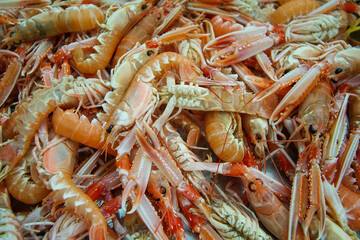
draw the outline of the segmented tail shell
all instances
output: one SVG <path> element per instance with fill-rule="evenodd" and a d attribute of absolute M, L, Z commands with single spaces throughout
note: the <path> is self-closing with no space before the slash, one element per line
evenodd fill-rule
<path fill-rule="evenodd" d="M 270 16 L 270 22 L 273 24 L 284 24 L 290 21 L 299 16 L 304 15 L 305 15 L 310 12 L 319 7 L 320 7 L 320 5 L 317 1 L 313 0 L 295 0 L 286 3 L 274 11 Z"/>
<path fill-rule="evenodd" d="M 205 116 L 205 127 L 206 137 L 212 149 L 218 157 L 225 161 L 230 162 L 239 162 L 243 160 L 245 149 L 244 151 L 243 135 L 240 116 L 237 114 L 235 117 L 232 113 L 226 112 L 207 112 Z"/>
<path fill-rule="evenodd" d="M 83 115 L 79 117 L 73 110 L 68 110 L 64 112 L 61 108 L 58 108 L 54 111 L 52 120 L 55 132 L 60 135 L 67 137 L 75 141 L 94 148 L 102 150 L 104 148 L 106 141 L 105 129 L 101 126 L 99 122 L 95 120 L 91 122 Z M 116 152 L 109 145 L 106 149 L 107 152 L 115 156 Z"/>
<path fill-rule="evenodd" d="M 32 156 L 31 151 L 28 151 L 26 155 L 21 159 L 8 176 L 5 180 L 8 190 L 13 197 L 19 201 L 28 204 L 36 204 L 43 200 L 50 192 L 42 182 L 37 183 L 33 181 L 31 177 L 28 173 L 29 171 L 27 163 Z"/>

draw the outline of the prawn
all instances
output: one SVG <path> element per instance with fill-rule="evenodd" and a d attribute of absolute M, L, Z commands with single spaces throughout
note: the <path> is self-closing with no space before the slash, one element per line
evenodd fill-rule
<path fill-rule="evenodd" d="M 44 154 L 44 164 L 46 171 L 51 174 L 49 181 L 50 186 L 53 191 L 48 197 L 54 199 L 54 201 L 65 201 L 65 207 L 72 210 L 83 218 L 84 222 L 91 225 L 89 232 L 90 239 L 106 239 L 107 225 L 104 217 L 97 206 L 88 195 L 78 188 L 71 178 L 75 162 L 78 144 L 68 139 L 57 144 L 47 149 Z"/>
<path fill-rule="evenodd" d="M 272 13 L 270 15 L 270 22 L 273 24 L 282 24 L 286 23 L 295 18 L 302 15 L 305 15 L 315 9 L 321 6 L 320 5 L 317 0 L 307 0 L 299 1 L 295 0 L 297 1 L 290 1 L 283 4 Z"/>
<path fill-rule="evenodd" d="M 15 112 L 11 114 L 10 119 L 4 124 L 11 129 L 3 132 L 3 137 L 6 139 L 14 138 L 15 141 L 13 141 L 4 146 L 0 153 L 2 161 L 6 163 L 11 163 L 10 169 L 12 169 L 20 159 L 26 152 L 30 145 L 31 140 L 39 128 L 41 123 L 49 114 L 55 110 L 57 106 L 77 107 L 81 99 L 85 103 L 97 101 L 101 101 L 108 89 L 104 82 L 98 79 L 92 79 L 84 81 L 85 79 L 81 77 L 74 79 L 71 75 L 66 77 L 56 86 L 45 90 L 41 89 L 36 91 L 30 96 L 19 104 Z M 0 178 L 2 179 L 7 175 L 4 173 Z"/>
<path fill-rule="evenodd" d="M 257 156 L 258 157 L 265 158 L 266 153 L 265 150 L 268 149 L 266 141 L 268 132 L 269 132 L 269 127 L 268 120 L 267 120 L 263 118 L 247 114 L 244 114 L 241 116 L 242 120 L 244 129 L 248 136 L 249 136 L 252 143 L 255 144 L 254 151 Z"/>
<path fill-rule="evenodd" d="M 229 162 L 239 162 L 243 159 L 245 151 L 245 146 L 240 115 L 227 112 L 206 112 L 205 119 L 205 129 L 206 137 L 211 147 L 217 156 L 223 160 Z"/>
<path fill-rule="evenodd" d="M 240 176 L 244 184 L 248 199 L 257 216 L 261 222 L 271 233 L 275 236 L 280 239 L 288 239 L 289 210 L 275 195 L 268 187 L 264 185 L 261 179 L 255 178 L 248 169 L 244 166 L 239 165 L 238 168 L 243 174 Z M 297 231 L 297 235 L 296 239 L 301 239 L 300 231 Z"/>
<path fill-rule="evenodd" d="M 0 182 L 0 215 L 1 219 L 0 228 L 0 238 L 5 239 L 19 239 L 17 240 L 23 239 L 23 234 L 21 230 L 21 225 L 19 221 L 17 219 L 11 208 L 11 204 L 10 197 L 4 182 Z"/>
<path fill-rule="evenodd" d="M 145 43 L 145 41 L 150 39 L 153 33 L 158 26 L 163 22 L 164 18 L 164 8 L 155 8 L 148 14 L 141 19 L 131 30 L 128 34 L 126 34 L 117 46 L 112 62 L 112 68 L 117 64 L 119 58 L 134 47 L 137 42 L 141 44 Z"/>
<path fill-rule="evenodd" d="M 171 233 L 175 235 L 177 240 L 186 239 L 185 232 L 183 225 L 180 219 L 177 215 L 176 211 L 173 207 L 173 202 L 171 192 L 171 188 L 169 183 L 162 174 L 158 171 L 152 171 L 150 175 L 149 182 L 147 187 L 147 191 L 151 194 L 159 206 L 159 209 L 164 216 L 164 220 Z"/>
<path fill-rule="evenodd" d="M 10 193 L 12 197 L 13 197 L 21 202 L 28 204 L 35 204 L 41 202 L 51 191 L 47 189 L 44 183 L 40 180 L 36 180 L 32 177 L 34 170 L 33 169 L 36 164 L 31 150 L 28 150 L 26 154 L 20 160 L 14 168 L 5 179 L 5 182 Z"/>
<path fill-rule="evenodd" d="M 219 111 L 232 112 L 245 113 L 253 115 L 257 115 L 268 119 L 274 110 L 278 102 L 277 97 L 273 96 L 265 101 L 253 101 L 256 95 L 241 88 L 233 88 L 231 93 L 223 87 L 217 86 L 211 86 L 207 88 L 201 87 L 194 85 L 186 85 L 182 83 L 179 85 L 175 85 L 165 86 L 160 89 L 161 99 L 162 102 L 168 103 L 174 95 L 177 99 L 176 106 L 183 109 L 205 111 Z"/>
<path fill-rule="evenodd" d="M 337 52 L 332 60 L 333 62 L 333 66 L 329 74 L 329 78 L 334 82 L 337 82 L 346 78 L 360 71 L 360 48 L 358 47 L 349 47 L 345 49 Z"/>
<path fill-rule="evenodd" d="M 198 193 L 184 176 L 169 152 L 162 148 L 161 147 L 160 143 L 151 127 L 147 123 L 143 121 L 144 126 L 150 137 L 155 146 L 155 148 L 149 144 L 145 137 L 144 133 L 137 129 L 136 132 L 136 136 L 137 140 L 144 152 L 148 154 L 150 159 L 152 160 L 163 173 L 166 178 L 172 186 L 176 187 L 177 193 L 189 199 L 193 203 L 200 209 L 202 213 L 208 216 L 209 212 L 207 205 L 204 200 L 202 196 Z"/>
<path fill-rule="evenodd" d="M 184 197 L 180 195 L 178 195 L 178 199 L 180 207 L 184 213 L 184 215 L 189 222 L 189 226 L 194 232 L 199 233 L 199 238 L 201 239 L 208 240 L 219 240 L 224 239 L 219 236 L 219 235 L 213 228 L 202 216 L 198 214 L 194 211 L 195 207 L 189 200 Z"/>
<path fill-rule="evenodd" d="M 323 72 L 322 65 L 317 64 L 317 65 L 312 66 L 290 90 L 282 99 L 276 107 L 270 117 L 269 122 L 272 125 L 276 125 L 283 121 L 287 117 L 306 97 L 316 85 L 320 78 L 321 73 Z"/>
<path fill-rule="evenodd" d="M 111 76 L 110 80 L 111 82 L 111 86 L 115 89 L 119 89 L 117 94 L 124 96 L 124 95 L 132 80 L 139 70 L 153 57 L 157 55 L 157 48 L 147 48 L 144 44 L 139 47 L 135 49 L 130 51 L 126 54 L 125 58 L 118 62 L 111 72 Z"/>
<path fill-rule="evenodd" d="M 290 205 L 289 228 L 289 238 L 294 239 L 297 233 L 299 218 L 304 220 L 304 234 L 307 235 L 310 224 L 315 216 L 319 219 L 318 223 L 319 234 L 319 238 L 324 231 L 325 224 L 326 208 L 323 182 L 321 176 L 321 172 L 319 164 L 321 156 L 321 150 L 319 146 L 319 140 L 315 139 L 300 155 L 295 168 L 295 176 L 292 185 L 292 191 Z"/>
<path fill-rule="evenodd" d="M 310 136 L 309 132 L 312 134 L 324 134 L 328 124 L 329 120 L 330 107 L 331 95 L 331 90 L 330 86 L 327 81 L 320 80 L 314 88 L 299 106 L 298 114 L 298 118 L 304 123 L 298 127 L 302 127 L 304 125 L 308 127 L 306 130 L 307 135 Z"/>
<path fill-rule="evenodd" d="M 100 122 L 105 123 L 106 130 L 110 125 L 114 126 L 109 134 L 108 141 L 113 142 L 118 136 L 119 132 L 133 125 L 136 118 L 152 105 L 151 102 L 154 101 L 154 95 L 152 89 L 167 70 L 174 69 L 179 70 L 181 79 L 195 79 L 195 77 L 200 75 L 201 71 L 187 58 L 176 53 L 169 52 L 165 52 L 158 55 L 153 58 L 142 67 L 132 81 L 123 98 L 113 93 L 111 97 L 105 98 L 105 102 L 102 106 L 106 113 L 99 113 L 97 116 Z"/>
<path fill-rule="evenodd" d="M 97 72 L 97 70 L 101 70 L 105 68 L 109 63 L 117 45 L 121 39 L 128 31 L 136 21 L 144 12 L 149 7 L 154 3 L 146 3 L 149 1 L 142 1 L 136 4 L 129 4 L 119 9 L 112 14 L 109 18 L 106 23 L 106 30 L 99 35 L 97 39 L 99 44 L 93 47 L 95 52 L 90 54 L 89 56 L 84 56 L 83 48 L 79 47 L 75 48 L 73 55 L 73 62 L 76 67 L 80 72 L 93 74 Z"/>
<path fill-rule="evenodd" d="M 22 41 L 29 41 L 38 40 L 46 37 L 50 37 L 69 32 L 75 32 L 91 30 L 99 26 L 99 23 L 103 22 L 105 17 L 101 9 L 92 4 L 89 4 L 78 7 L 69 7 L 64 10 L 57 10 L 47 11 L 34 16 L 18 24 L 10 31 L 9 35 L 2 40 L 7 43 L 11 42 L 18 43 Z"/>
<path fill-rule="evenodd" d="M 67 110 L 64 112 L 61 108 L 57 108 L 53 113 L 52 120 L 55 132 L 60 135 L 67 137 L 75 141 L 94 148 L 101 150 L 105 148 L 105 144 L 108 133 L 105 132 L 105 130 L 96 119 L 93 119 L 91 123 L 86 116 L 82 115 L 80 117 L 72 110 Z M 116 152 L 109 145 L 104 151 L 116 157 Z"/>
<path fill-rule="evenodd" d="M 236 201 L 232 198 L 228 196 L 219 189 L 219 187 L 215 187 L 221 196 L 217 195 L 208 193 L 209 197 L 208 204 L 211 211 L 211 218 L 208 219 L 209 221 L 224 239 L 259 239 L 266 240 L 273 239 L 266 232 L 259 227 L 256 216 L 251 212 L 240 202 Z"/>

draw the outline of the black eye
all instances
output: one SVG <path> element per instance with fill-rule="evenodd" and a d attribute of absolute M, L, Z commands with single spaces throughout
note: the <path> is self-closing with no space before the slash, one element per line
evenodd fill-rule
<path fill-rule="evenodd" d="M 154 52 L 152 50 L 148 50 L 147 53 L 148 57 L 149 56 L 153 55 Z"/>
<path fill-rule="evenodd" d="M 335 74 L 338 74 L 342 72 L 344 70 L 342 68 L 338 68 L 335 70 Z"/>
<path fill-rule="evenodd" d="M 357 19 L 360 18 L 360 15 L 358 13 L 354 12 L 352 13 L 350 14 L 353 14 Z M 358 5 L 359 4 L 360 4 L 360 2 L 358 1 L 356 1 Z M 359 3 L 358 3 L 358 2 L 359 2 Z"/>
<path fill-rule="evenodd" d="M 112 125 L 111 125 L 107 128 L 106 132 L 109 133 L 110 133 L 114 126 Z"/>
<path fill-rule="evenodd" d="M 10 37 L 12 37 L 17 33 L 14 31 L 10 33 Z"/>
<path fill-rule="evenodd" d="M 143 4 L 141 7 L 142 11 L 143 10 L 147 8 L 147 4 Z"/>
<path fill-rule="evenodd" d="M 157 19 L 158 20 L 159 20 L 163 17 L 162 16 L 159 12 Z"/>
<path fill-rule="evenodd" d="M 309 131 L 313 134 L 315 134 L 317 132 L 318 128 L 319 127 L 315 124 L 313 124 L 309 126 Z"/>
<path fill-rule="evenodd" d="M 261 134 L 257 133 L 255 136 L 256 141 L 257 140 L 261 140 L 262 138 Z"/>
<path fill-rule="evenodd" d="M 258 178 L 255 179 L 259 182 L 259 183 L 263 185 L 263 183 L 262 179 Z"/>
<path fill-rule="evenodd" d="M 192 13 L 191 12 L 191 17 L 195 19 L 197 17 L 196 14 Z"/>
<path fill-rule="evenodd" d="M 287 69 L 284 71 L 284 75 L 285 75 L 291 71 L 291 69 Z"/>
<path fill-rule="evenodd" d="M 163 196 L 167 195 L 166 194 L 166 188 L 163 186 L 161 186 L 160 192 L 162 195 Z"/>
<path fill-rule="evenodd" d="M 251 192 L 255 192 L 257 189 L 257 188 L 254 182 L 250 182 L 248 187 Z"/>

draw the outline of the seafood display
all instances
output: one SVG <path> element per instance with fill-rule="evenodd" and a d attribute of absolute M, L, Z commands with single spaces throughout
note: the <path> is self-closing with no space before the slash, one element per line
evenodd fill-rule
<path fill-rule="evenodd" d="M 177 239 L 228 240 L 251 239 L 358 239 L 360 228 L 360 17 L 358 1 L 332 0 L 228 0 L 224 1 L 212 0 L 8 0 L 0 3 L 0 239 Z"/>

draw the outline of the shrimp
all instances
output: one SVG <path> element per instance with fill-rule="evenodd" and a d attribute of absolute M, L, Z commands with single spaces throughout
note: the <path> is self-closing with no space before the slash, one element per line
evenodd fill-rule
<path fill-rule="evenodd" d="M 104 218 L 96 204 L 90 199 L 90 197 L 77 187 L 75 183 L 71 179 L 72 174 L 76 161 L 76 157 L 78 149 L 78 144 L 70 139 L 64 139 L 56 135 L 53 140 L 49 142 L 39 155 L 43 156 L 42 161 L 38 167 L 39 171 L 49 184 L 49 185 L 53 192 L 48 195 L 46 199 L 53 199 L 55 202 L 60 201 L 65 201 L 65 207 L 73 211 L 77 214 L 81 216 L 85 223 L 91 224 L 90 231 L 90 239 L 105 239 L 106 229 L 106 223 Z"/>
<path fill-rule="evenodd" d="M 75 80 L 72 76 L 68 76 L 61 81 L 57 86 L 45 90 L 41 89 L 36 91 L 30 96 L 18 105 L 16 111 L 11 115 L 9 120 L 4 124 L 11 129 L 3 132 L 3 137 L 6 139 L 14 138 L 14 140 L 2 148 L 0 155 L 3 162 L 11 164 L 10 168 L 11 170 L 26 152 L 30 145 L 32 137 L 34 136 L 41 123 L 49 114 L 55 110 L 57 106 L 77 107 L 81 99 L 85 103 L 101 101 L 108 89 L 104 82 L 98 79 L 90 79 L 86 80 L 80 76 Z M 6 176 L 6 172 L 5 175 L 1 176 L 0 179 L 2 179 Z"/>
<path fill-rule="evenodd" d="M 267 140 L 267 135 L 269 131 L 269 125 L 267 120 L 263 118 L 251 115 L 245 114 L 241 116 L 244 128 L 245 131 L 250 138 L 252 143 L 255 144 L 254 152 L 258 157 L 265 158 L 267 148 L 266 138 Z"/>
<path fill-rule="evenodd" d="M 97 116 L 100 122 L 105 123 L 106 130 L 110 125 L 114 126 L 109 134 L 108 141 L 113 142 L 118 136 L 119 132 L 130 127 L 134 124 L 136 118 L 152 105 L 151 102 L 154 101 L 154 95 L 152 89 L 163 75 L 167 71 L 175 69 L 179 71 L 181 79 L 195 79 L 195 77 L 200 75 L 201 71 L 187 58 L 176 53 L 169 52 L 165 52 L 154 57 L 142 67 L 132 81 L 126 92 L 124 97 L 113 94 L 107 98 L 105 98 L 106 103 L 102 105 L 106 113 L 99 113 Z"/>
<path fill-rule="evenodd" d="M 213 54 L 209 62 L 210 65 L 220 67 L 227 66 L 234 63 L 245 60 L 276 45 L 293 42 L 318 42 L 322 43 L 322 41 L 332 39 L 337 35 L 341 26 L 341 16 L 333 16 L 322 14 L 291 21 L 288 25 L 271 25 L 255 22 L 247 25 L 244 29 L 227 33 L 209 41 L 204 48 L 205 50 L 220 49 L 217 53 Z"/>
<path fill-rule="evenodd" d="M 199 233 L 199 239 L 208 240 L 222 240 L 222 239 L 209 223 L 210 222 L 207 222 L 205 218 L 198 214 L 194 211 L 195 207 L 194 206 L 189 200 L 184 197 L 178 194 L 178 198 L 179 204 L 181 208 L 184 213 L 184 215 L 189 222 L 190 227 L 194 232 Z"/>
<path fill-rule="evenodd" d="M 41 202 L 50 192 L 42 181 L 35 181 L 32 177 L 34 171 L 33 169 L 36 164 L 31 150 L 28 150 L 26 154 L 21 159 L 10 173 L 5 180 L 6 184 L 11 195 L 16 199 L 24 203 L 29 204 L 35 204 Z"/>
<path fill-rule="evenodd" d="M 243 159 L 245 151 L 245 145 L 243 137 L 243 133 L 242 129 L 241 118 L 239 114 L 234 114 L 226 112 L 206 112 L 205 119 L 205 127 L 206 137 L 212 149 L 218 157 L 225 161 L 230 162 L 239 162 Z"/>
<path fill-rule="evenodd" d="M 283 121 L 287 117 L 306 97 L 316 85 L 320 78 L 321 73 L 323 72 L 322 65 L 317 64 L 317 65 L 312 66 L 290 90 L 282 99 L 276 107 L 270 117 L 269 122 L 272 125 L 276 125 Z"/>
<path fill-rule="evenodd" d="M 141 198 L 141 202 L 138 203 L 136 210 L 138 214 L 150 231 L 155 237 L 159 239 L 168 239 L 165 234 L 161 221 L 158 216 L 156 211 L 145 194 Z M 129 181 L 133 180 L 135 179 L 129 179 L 130 169 L 130 160 L 128 154 L 118 154 L 122 157 L 118 157 L 116 163 L 118 171 L 120 175 L 120 180 L 123 185 L 127 185 Z M 139 164 L 133 165 L 131 171 L 138 175 L 142 175 L 141 168 L 147 168 L 147 166 L 139 166 L 143 163 L 147 163 L 144 161 Z M 135 199 L 135 193 L 133 189 L 127 193 L 130 193 L 130 198 Z M 142 186 L 145 193 L 146 185 L 140 183 L 140 189 Z M 124 192 L 121 196 L 124 197 Z M 141 157 L 142 160 L 146 159 Z M 119 200 L 122 202 L 122 199 Z M 151 168 L 151 160 L 150 163 Z"/>
<path fill-rule="evenodd" d="M 243 29 L 243 30 L 231 32 L 216 38 L 208 42 L 204 47 L 204 49 L 209 50 L 224 47 L 211 57 L 209 63 L 211 66 L 220 67 L 228 66 L 232 64 L 249 58 L 272 47 L 275 43 L 274 38 L 264 35 L 267 31 L 266 27 L 257 27 L 251 26 Z"/>
<path fill-rule="evenodd" d="M 16 239 L 18 240 L 23 239 L 23 235 L 21 229 L 21 225 L 19 221 L 18 221 L 11 208 L 11 203 L 10 199 L 9 194 L 3 181 L 0 184 L 0 215 L 1 219 L 0 228 L 0 238 L 5 239 Z"/>
<path fill-rule="evenodd" d="M 320 5 L 317 0 L 304 0 L 302 1 L 291 1 L 286 3 L 282 5 L 278 8 L 272 13 L 270 15 L 270 22 L 273 24 L 282 24 L 286 23 L 295 18 L 302 15 L 305 15 L 315 9 L 321 6 Z"/>
<path fill-rule="evenodd" d="M 111 85 L 114 89 L 118 89 L 122 92 L 116 94 L 121 94 L 121 98 L 124 95 L 132 80 L 139 70 L 153 57 L 157 54 L 157 48 L 147 48 L 144 44 L 139 47 L 133 50 L 129 51 L 126 57 L 122 61 L 118 62 L 111 72 Z"/>
<path fill-rule="evenodd" d="M 273 239 L 264 230 L 259 227 L 257 220 L 254 214 L 247 209 L 241 202 L 235 201 L 230 197 L 226 195 L 218 187 L 216 188 L 220 193 L 221 197 L 218 195 L 213 194 L 209 194 L 209 202 L 208 204 L 211 211 L 211 216 L 208 220 L 214 227 L 224 239 L 260 239 L 264 240 L 269 239 Z"/>
<path fill-rule="evenodd" d="M 190 31 L 192 31 L 198 27 L 196 25 L 192 25 L 187 27 L 174 30 L 166 33 L 155 39 L 148 41 L 144 44 L 129 51 L 120 58 L 111 73 L 111 86 L 116 89 L 121 88 L 117 91 L 116 95 L 120 94 L 121 98 L 124 95 L 132 80 L 139 70 L 152 58 L 158 54 L 159 47 L 163 45 L 168 44 L 174 41 L 178 41 L 180 39 L 188 37 Z"/>
<path fill-rule="evenodd" d="M 275 236 L 280 239 L 288 239 L 289 210 L 275 195 L 268 187 L 264 185 L 261 179 L 255 178 L 248 169 L 244 166 L 238 166 L 240 170 L 244 173 L 240 176 L 244 184 L 248 199 L 257 216 L 261 222 L 271 233 Z M 297 231 L 297 238 L 295 239 L 299 239 L 300 231 Z"/>
<path fill-rule="evenodd" d="M 160 135 L 161 139 L 165 146 L 173 157 L 176 162 L 183 171 L 186 167 L 190 168 L 197 162 L 202 161 L 188 148 L 187 144 L 173 126 L 169 122 L 161 128 Z M 184 173 L 189 180 L 197 191 L 204 193 L 201 182 L 206 181 L 206 177 L 204 175 L 201 171 L 188 171 Z"/>
<path fill-rule="evenodd" d="M 215 86 L 211 86 L 208 88 L 201 87 L 194 85 L 186 85 L 182 83 L 179 85 L 171 85 L 162 87 L 160 90 L 161 101 L 168 103 L 173 96 L 176 96 L 177 101 L 176 106 L 183 109 L 206 111 L 221 111 L 243 113 L 260 116 L 268 119 L 271 115 L 278 103 L 277 97 L 273 96 L 265 101 L 253 101 L 256 95 L 241 88 L 232 88 L 230 93 L 225 87 Z"/>
<path fill-rule="evenodd" d="M 116 152 L 109 146 L 105 147 L 106 138 L 108 134 L 105 130 L 96 119 L 93 119 L 91 123 L 89 121 L 84 115 L 79 116 L 72 110 L 67 110 L 64 112 L 61 108 L 57 108 L 53 113 L 52 120 L 55 132 L 60 135 L 67 137 L 75 141 L 94 148 L 101 150 L 105 148 L 105 152 L 116 156 Z M 108 130 L 111 131 L 111 129 Z"/>
<path fill-rule="evenodd" d="M 177 192 L 187 198 L 193 203 L 200 209 L 202 213 L 208 216 L 209 212 L 205 201 L 202 197 L 193 187 L 189 182 L 183 175 L 176 163 L 171 156 L 169 152 L 162 148 L 159 141 L 156 137 L 155 132 L 143 121 L 144 126 L 150 137 L 155 146 L 155 148 L 149 144 L 144 135 L 138 128 L 136 131 L 136 137 L 142 149 L 148 154 L 150 158 L 163 173 L 166 178 L 172 186 L 176 187 Z"/>
<path fill-rule="evenodd" d="M 348 115 L 349 119 L 350 129 L 355 129 L 359 127 L 360 125 L 360 86 L 356 86 L 356 87 L 351 88 L 350 93 L 351 91 L 352 95 L 350 95 L 348 109 Z"/>
<path fill-rule="evenodd" d="M 173 207 L 173 202 L 171 192 L 171 188 L 169 183 L 162 174 L 158 171 L 152 171 L 150 175 L 149 184 L 148 182 L 147 190 L 153 197 L 158 203 L 159 209 L 163 215 L 166 225 L 171 233 L 176 236 L 176 240 L 186 239 L 185 232 L 183 225 L 180 219 L 177 215 L 176 211 Z"/>
<path fill-rule="evenodd" d="M 90 239 L 106 239 L 107 225 L 104 217 L 97 206 L 88 195 L 78 188 L 71 178 L 77 152 L 77 144 L 69 140 L 65 140 L 47 149 L 44 155 L 44 165 L 47 171 L 52 174 L 49 180 L 50 186 L 53 191 L 49 196 L 55 201 L 65 201 L 65 207 L 72 210 L 83 218 L 84 222 L 91 225 L 89 231 Z"/>
<path fill-rule="evenodd" d="M 340 31 L 342 24 L 343 19 L 341 15 L 334 13 L 333 15 L 327 14 L 319 14 L 311 16 L 308 16 L 293 20 L 288 23 L 285 29 L 285 42 L 310 42 L 317 43 L 323 41 L 331 41 Z"/>
<path fill-rule="evenodd" d="M 133 27 L 129 33 L 125 35 L 118 45 L 112 61 L 112 68 L 117 64 L 119 58 L 134 47 L 137 42 L 141 44 L 145 43 L 145 41 L 150 39 L 153 33 L 158 26 L 163 22 L 164 18 L 164 8 L 155 8 L 149 13 L 145 16 Z"/>
<path fill-rule="evenodd" d="M 350 47 L 348 48 L 337 52 L 334 57 L 333 62 L 333 66 L 329 74 L 329 78 L 334 82 L 337 82 L 346 78 L 360 71 L 360 48 L 356 47 Z"/>
<path fill-rule="evenodd" d="M 46 37 L 50 37 L 69 32 L 87 31 L 98 27 L 104 20 L 104 15 L 101 9 L 91 4 L 87 5 L 82 5 L 79 7 L 70 7 L 64 10 L 54 10 L 41 13 L 26 20 L 15 26 L 10 32 L 9 36 L 8 36 L 2 40 L 8 43 L 11 42 L 17 43 L 21 41 L 29 41 L 38 40 Z"/>
<path fill-rule="evenodd" d="M 134 4 L 129 4 L 119 9 L 112 14 L 109 18 L 106 23 L 106 30 L 99 35 L 97 39 L 99 45 L 94 46 L 94 51 L 96 52 L 90 54 L 90 56 L 84 56 L 84 53 L 81 47 L 75 48 L 72 61 L 76 67 L 80 72 L 93 74 L 100 70 L 104 69 L 109 63 L 117 45 L 121 39 L 128 31 L 135 22 L 144 12 L 148 7 L 152 6 L 153 3 L 149 3 L 145 0 Z"/>
<path fill-rule="evenodd" d="M 319 237 L 322 235 L 325 225 L 326 208 L 323 182 L 321 176 L 321 172 L 319 164 L 321 156 L 321 152 L 319 140 L 314 140 L 314 143 L 312 143 L 301 153 L 296 165 L 295 171 L 295 175 L 292 186 L 292 192 L 290 204 L 289 229 L 289 238 L 294 239 L 297 233 L 299 219 L 303 219 L 303 225 L 304 234 L 307 235 L 309 228 L 311 222 L 315 216 L 319 219 L 318 223 Z"/>
<path fill-rule="evenodd" d="M 314 88 L 299 106 L 298 116 L 304 124 L 308 127 L 306 130 L 307 135 L 309 136 L 309 132 L 312 134 L 324 134 L 327 128 L 329 120 L 330 108 L 331 94 L 331 90 L 330 86 L 327 81 L 319 81 L 317 85 Z M 302 125 L 299 126 L 302 127 Z"/>

